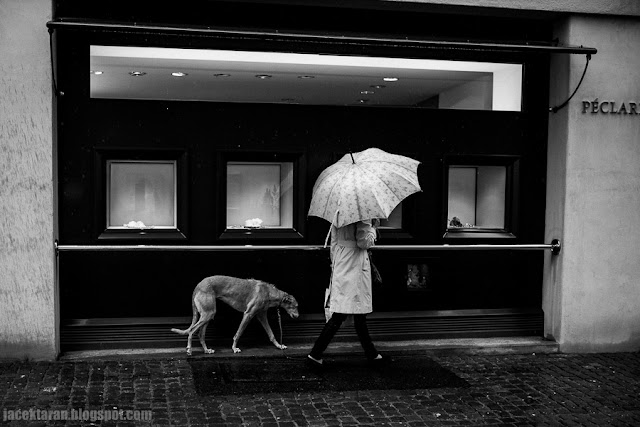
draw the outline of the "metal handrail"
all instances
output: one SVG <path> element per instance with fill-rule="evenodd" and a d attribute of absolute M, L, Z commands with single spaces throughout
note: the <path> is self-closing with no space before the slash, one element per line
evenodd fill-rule
<path fill-rule="evenodd" d="M 322 245 L 205 245 L 60 245 L 56 239 L 54 246 L 56 253 L 76 251 L 138 251 L 252 251 L 285 250 L 314 251 L 327 249 Z M 559 253 L 562 247 L 559 239 L 555 239 L 549 244 L 493 244 L 451 245 L 447 244 L 441 245 L 384 245 L 372 247 L 376 251 L 395 251 L 400 250 L 423 251 L 448 251 L 471 250 L 490 251 L 503 250 L 550 250 L 555 256 Z"/>

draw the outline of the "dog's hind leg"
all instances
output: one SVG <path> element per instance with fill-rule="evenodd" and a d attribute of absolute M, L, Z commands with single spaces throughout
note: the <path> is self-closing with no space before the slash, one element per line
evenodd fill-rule
<path fill-rule="evenodd" d="M 211 318 L 214 317 L 212 313 L 208 312 L 202 313 L 201 311 L 200 318 L 197 323 L 188 329 L 187 330 L 188 334 L 187 351 L 187 355 L 192 355 L 192 338 L 195 332 L 208 323 Z"/>
<path fill-rule="evenodd" d="M 207 347 L 205 338 L 206 336 L 206 332 L 209 322 L 207 322 L 203 324 L 204 325 L 200 328 L 199 335 L 199 340 L 205 354 L 212 354 L 216 351 Z M 210 315 L 211 320 L 215 315 L 215 307 L 213 311 Z"/>
<path fill-rule="evenodd" d="M 262 311 L 255 314 L 258 320 L 261 324 L 266 332 L 270 341 L 279 349 L 283 350 L 287 348 L 286 346 L 282 344 L 277 341 L 271 328 L 268 322 L 267 313 L 266 311 Z"/>
<path fill-rule="evenodd" d="M 192 334 L 195 329 L 198 322 L 199 312 L 196 306 L 195 299 L 195 294 L 192 298 L 192 321 L 190 327 L 184 330 L 181 330 L 176 328 L 172 328 L 171 331 L 179 334 L 184 335 L 189 334 L 187 347 L 186 349 L 187 355 L 192 355 L 191 348 L 191 338 Z"/>
<path fill-rule="evenodd" d="M 203 292 L 197 292 L 193 299 L 195 307 L 200 314 L 200 319 L 191 329 L 188 339 L 188 353 L 190 355 L 192 338 L 193 334 L 199 329 L 199 339 L 205 353 L 210 354 L 214 351 L 207 348 L 205 341 L 205 337 L 206 329 L 210 320 L 216 315 L 216 298 L 214 294 Z"/>

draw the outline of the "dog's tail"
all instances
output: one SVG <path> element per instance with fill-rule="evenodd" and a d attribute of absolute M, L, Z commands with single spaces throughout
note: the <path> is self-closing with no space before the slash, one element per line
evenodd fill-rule
<path fill-rule="evenodd" d="M 189 328 L 182 330 L 176 328 L 172 328 L 171 331 L 179 334 L 184 335 L 191 333 L 192 329 L 197 322 L 198 316 L 198 311 L 195 302 L 195 298 L 192 298 L 192 322 Z"/>

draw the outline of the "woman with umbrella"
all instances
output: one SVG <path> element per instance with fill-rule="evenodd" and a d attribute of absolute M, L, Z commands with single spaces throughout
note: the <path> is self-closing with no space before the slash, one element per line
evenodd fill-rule
<path fill-rule="evenodd" d="M 332 314 L 315 343 L 308 357 L 312 364 L 322 365 L 322 355 L 336 333 L 348 315 L 353 313 L 354 319 L 354 325 L 367 359 L 371 361 L 382 361 L 383 357 L 378 353 L 370 337 L 365 316 L 373 310 L 372 301 L 371 268 L 368 251 L 376 242 L 378 220 L 374 219 L 356 222 L 339 228 L 332 226 L 331 231 L 331 244 L 330 255 L 332 266 L 331 282 L 325 305 Z"/>
<path fill-rule="evenodd" d="M 372 272 L 368 250 L 375 245 L 380 218 L 387 218 L 393 209 L 406 197 L 420 190 L 417 174 L 418 161 L 402 156 L 390 154 L 374 147 L 359 153 L 346 155 L 339 161 L 322 172 L 314 186 L 309 215 L 318 216 L 331 221 L 330 235 L 331 239 L 330 254 L 332 269 L 329 291 L 326 297 L 325 306 L 331 314 L 308 356 L 309 363 L 317 368 L 323 365 L 322 355 L 348 315 L 353 313 L 355 328 L 367 359 L 373 363 L 381 363 L 388 360 L 377 352 L 369 334 L 365 316 L 373 311 L 371 282 Z"/>

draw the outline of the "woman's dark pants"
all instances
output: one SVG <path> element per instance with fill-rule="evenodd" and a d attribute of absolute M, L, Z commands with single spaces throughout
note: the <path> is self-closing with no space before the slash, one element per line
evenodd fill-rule
<path fill-rule="evenodd" d="M 322 355 L 346 318 L 349 314 L 337 313 L 333 313 L 332 317 L 325 325 L 320 335 L 316 341 L 309 355 L 316 359 L 321 359 Z M 372 341 L 369 334 L 366 321 L 366 314 L 354 314 L 354 325 L 361 344 L 364 350 L 367 359 L 374 359 L 378 354 Z"/>

